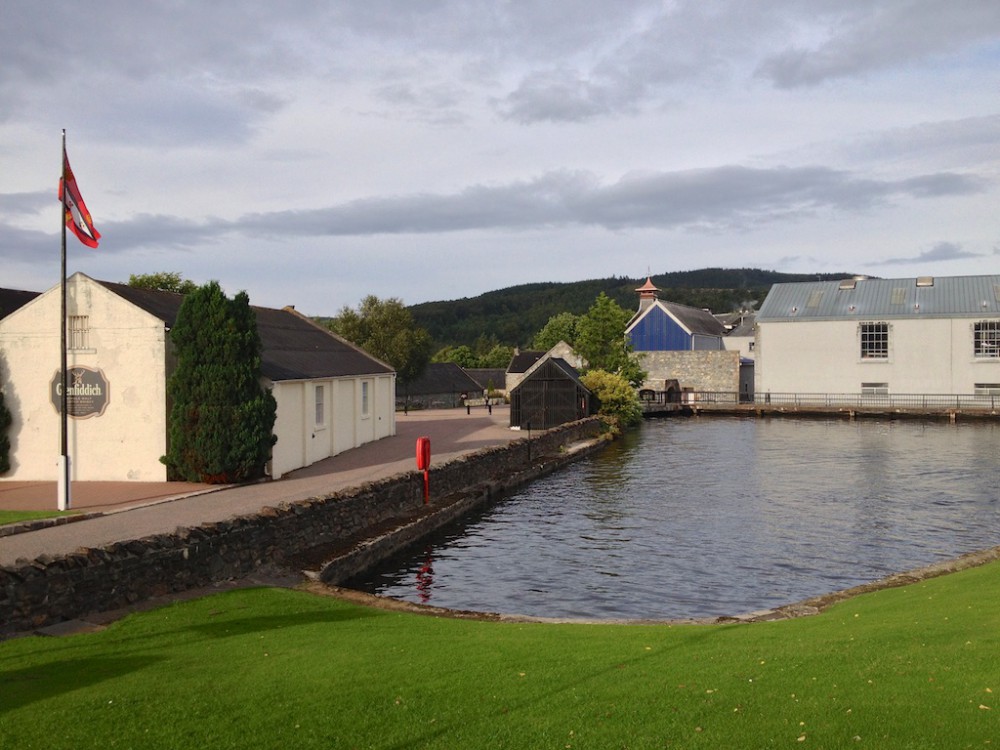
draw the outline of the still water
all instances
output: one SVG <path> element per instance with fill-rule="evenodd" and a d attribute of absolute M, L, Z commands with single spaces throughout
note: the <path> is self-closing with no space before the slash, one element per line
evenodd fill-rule
<path fill-rule="evenodd" d="M 534 483 L 497 504 L 444 530 L 347 586 L 377 594 L 449 608 L 551 617 L 622 618 L 677 618 L 733 615 L 787 604 L 1000 543 L 1000 424 L 904 421 L 703 418 L 652 420 L 599 454 Z"/>

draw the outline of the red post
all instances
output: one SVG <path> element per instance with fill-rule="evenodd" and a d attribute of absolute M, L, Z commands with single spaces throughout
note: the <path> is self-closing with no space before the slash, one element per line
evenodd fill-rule
<path fill-rule="evenodd" d="M 429 499 L 429 470 L 431 459 L 431 446 L 429 437 L 419 437 L 416 442 L 416 461 L 417 469 L 423 471 L 424 497 L 424 503 L 428 505 Z"/>

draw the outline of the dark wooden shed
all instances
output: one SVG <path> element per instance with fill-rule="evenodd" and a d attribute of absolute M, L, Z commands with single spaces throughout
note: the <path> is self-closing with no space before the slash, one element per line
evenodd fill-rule
<path fill-rule="evenodd" d="M 546 429 L 588 416 L 591 412 L 592 394 L 582 383 L 576 370 L 562 358 L 548 358 L 539 362 L 510 393 L 510 426 L 525 429 Z"/>

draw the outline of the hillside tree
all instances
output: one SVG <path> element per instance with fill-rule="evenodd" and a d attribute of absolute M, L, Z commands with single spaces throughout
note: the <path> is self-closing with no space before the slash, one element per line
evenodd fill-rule
<path fill-rule="evenodd" d="M 415 326 L 411 313 L 398 298 L 389 298 L 382 300 L 372 294 L 364 298 L 356 310 L 346 306 L 328 324 L 331 330 L 360 347 L 373 356 L 391 365 L 397 373 L 397 379 L 404 389 L 423 374 L 430 359 L 432 342 L 426 330 Z"/>
<path fill-rule="evenodd" d="M 179 272 L 157 272 L 148 274 L 130 275 L 127 285 L 131 287 L 156 291 L 164 291 L 187 295 L 195 291 L 199 286 L 192 281 L 183 278 Z"/>
<path fill-rule="evenodd" d="M 646 376 L 625 334 L 625 328 L 633 315 L 602 292 L 585 315 L 579 317 L 574 350 L 587 361 L 587 370 L 602 370 L 620 375 L 634 387 L 640 387 Z"/>
<path fill-rule="evenodd" d="M 575 345 L 580 317 L 570 312 L 561 312 L 549 318 L 544 327 L 538 331 L 533 340 L 532 347 L 537 350 L 548 351 L 562 340 L 571 347 Z"/>
<path fill-rule="evenodd" d="M 171 478 L 210 483 L 229 483 L 245 481 L 262 476 L 276 438 L 273 434 L 277 404 L 271 392 L 261 385 L 261 341 L 247 293 L 240 291 L 233 300 L 226 296 L 217 282 L 211 281 L 185 296 L 170 336 L 177 358 L 177 365 L 168 382 L 168 397 L 171 404 L 168 452 L 163 458 Z"/>

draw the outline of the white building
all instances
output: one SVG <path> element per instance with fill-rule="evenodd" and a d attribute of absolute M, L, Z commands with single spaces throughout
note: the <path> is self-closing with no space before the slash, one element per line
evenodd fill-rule
<path fill-rule="evenodd" d="M 165 481 L 166 469 L 159 459 L 166 453 L 169 411 L 165 386 L 174 362 L 168 335 L 184 297 L 180 295 L 132 288 L 125 285 L 97 281 L 78 273 L 67 280 L 68 368 L 72 379 L 68 431 L 72 481 Z M 294 311 L 254 307 L 261 341 L 263 386 L 270 388 L 277 402 L 276 438 L 269 469 L 273 478 L 370 441 L 395 434 L 395 374 L 392 368 Z M 56 387 L 60 379 L 60 289 L 57 285 L 0 320 L 0 385 L 14 420 L 10 428 L 12 468 L 0 480 L 56 480 L 60 445 L 60 423 Z"/>
<path fill-rule="evenodd" d="M 871 279 L 860 277 L 849 280 L 774 284 L 756 316 L 756 396 L 768 393 L 976 394 L 1000 392 L 1000 276 L 969 276 L 965 277 L 924 277 L 904 279 Z"/>

